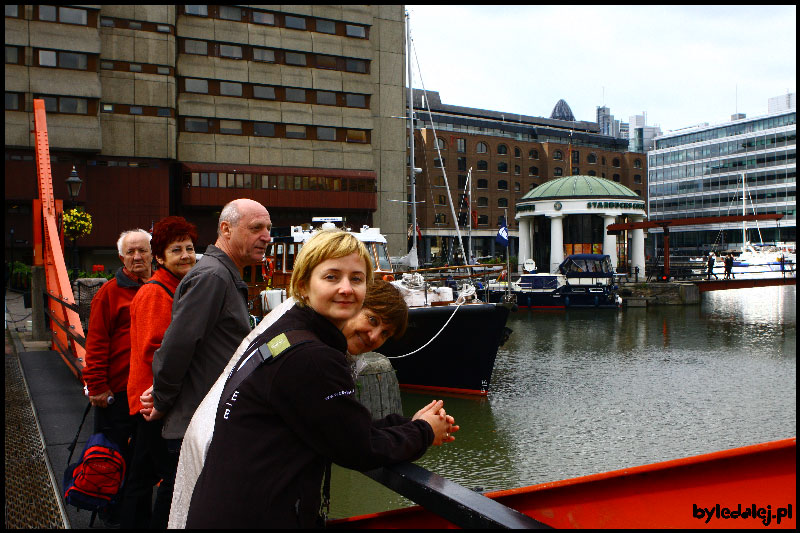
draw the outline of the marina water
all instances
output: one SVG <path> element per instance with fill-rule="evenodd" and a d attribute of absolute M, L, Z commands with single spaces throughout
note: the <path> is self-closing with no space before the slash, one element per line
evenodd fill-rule
<path fill-rule="evenodd" d="M 488 399 L 468 399 L 402 392 L 405 415 L 409 416 L 432 399 L 440 397 L 461 426 L 456 442 L 432 449 L 416 463 L 463 486 L 488 491 L 515 488 L 796 436 L 796 285 L 703 293 L 700 305 L 599 310 L 581 309 L 556 312 L 517 312 L 507 322 L 514 333 L 498 354 Z M 333 465 L 331 516 L 335 518 L 377 512 L 414 504 L 363 475 Z"/>

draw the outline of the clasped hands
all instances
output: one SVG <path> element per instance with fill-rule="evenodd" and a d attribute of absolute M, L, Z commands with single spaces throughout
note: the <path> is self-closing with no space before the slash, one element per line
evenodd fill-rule
<path fill-rule="evenodd" d="M 447 415 L 443 407 L 443 401 L 439 400 L 434 400 L 418 411 L 412 418 L 412 420 L 422 419 L 429 423 L 434 433 L 434 438 L 433 445 L 439 446 L 444 443 L 453 441 L 456 439 L 452 434 L 458 431 L 460 427 L 456 425 L 454 419 L 451 415 Z"/>
<path fill-rule="evenodd" d="M 153 390 L 153 385 L 140 396 L 140 401 L 143 407 L 140 412 L 146 421 L 153 421 L 161 418 L 166 414 L 159 411 L 154 407 Z"/>

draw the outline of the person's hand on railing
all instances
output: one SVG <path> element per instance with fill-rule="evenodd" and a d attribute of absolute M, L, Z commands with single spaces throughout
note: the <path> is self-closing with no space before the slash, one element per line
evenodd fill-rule
<path fill-rule="evenodd" d="M 446 413 L 443 407 L 443 401 L 439 400 L 435 400 L 430 403 L 418 411 L 412 418 L 412 420 L 422 419 L 429 423 L 434 432 L 434 438 L 433 445 L 437 446 L 447 442 L 452 442 L 456 438 L 451 434 L 458 431 L 461 428 L 455 424 L 454 418 Z"/>

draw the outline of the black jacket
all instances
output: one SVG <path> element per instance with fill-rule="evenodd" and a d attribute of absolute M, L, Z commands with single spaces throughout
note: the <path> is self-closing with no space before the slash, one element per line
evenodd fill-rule
<path fill-rule="evenodd" d="M 414 421 L 395 415 L 373 423 L 369 411 L 355 399 L 355 387 L 345 355 L 346 340 L 333 324 L 310 309 L 295 307 L 264 332 L 255 343 L 260 346 L 282 332 L 301 329 L 312 332 L 316 338 L 287 351 L 271 362 L 262 364 L 239 387 L 234 399 L 222 397 L 217 412 L 215 430 L 203 468 L 194 490 L 186 524 L 187 528 L 273 528 L 314 527 L 320 504 L 320 490 L 326 458 L 344 467 L 359 470 L 367 470 L 394 463 L 414 460 L 422 456 L 434 438 L 430 425 L 422 420 Z"/>

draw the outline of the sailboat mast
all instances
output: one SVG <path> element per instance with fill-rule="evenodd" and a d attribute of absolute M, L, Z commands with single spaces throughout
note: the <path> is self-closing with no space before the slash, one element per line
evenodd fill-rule
<path fill-rule="evenodd" d="M 742 187 L 743 191 L 742 196 L 742 207 L 743 211 L 741 215 L 746 216 L 746 182 L 745 175 L 746 174 L 742 173 Z M 742 230 L 743 234 L 742 241 L 742 250 L 744 251 L 747 244 L 746 221 L 742 220 Z"/>
<path fill-rule="evenodd" d="M 417 238 L 416 192 L 415 153 L 414 122 L 413 99 L 413 84 L 411 54 L 410 27 L 410 18 L 408 12 L 406 12 L 406 50 L 408 69 L 408 107 L 409 129 L 409 144 L 410 150 L 409 155 L 410 159 L 409 164 L 409 176 L 411 191 L 411 204 L 412 244 L 411 255 L 409 259 L 409 266 L 413 269 L 418 267 Z"/>

